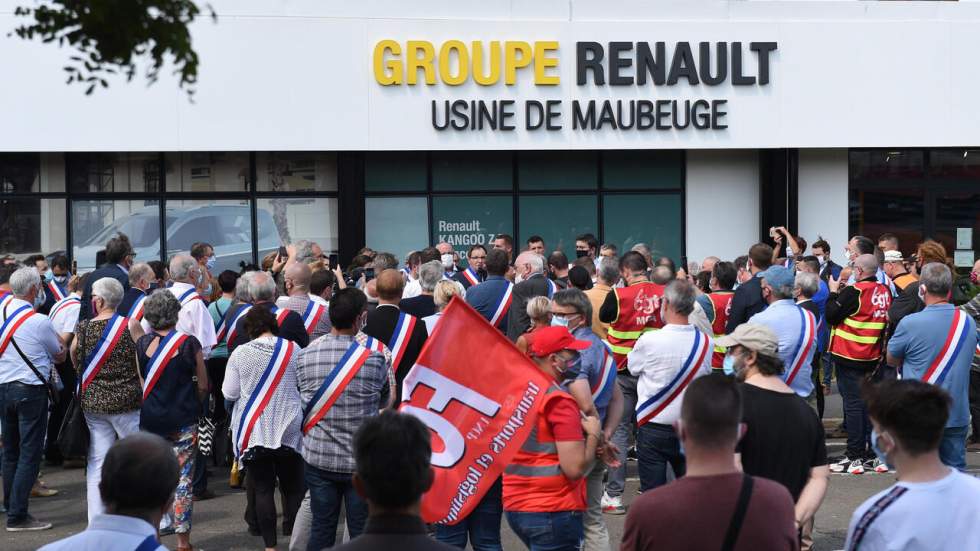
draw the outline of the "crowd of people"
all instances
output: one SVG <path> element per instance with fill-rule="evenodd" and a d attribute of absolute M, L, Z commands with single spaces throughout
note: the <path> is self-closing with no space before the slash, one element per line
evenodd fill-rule
<path fill-rule="evenodd" d="M 941 243 L 924 241 L 905 259 L 894 236 L 850 238 L 836 264 L 824 238 L 809 244 L 783 228 L 771 229 L 772 244 L 757 243 L 731 262 L 714 257 L 679 266 L 640 243 L 625 252 L 588 234 L 577 236 L 574 261 L 533 235 L 520 250 L 508 234 L 458 255 L 447 242 L 398 256 L 364 248 L 344 271 L 315 243 L 301 240 L 237 272 L 214 273 L 214 249 L 203 241 L 163 262 L 137 263 L 129 238 L 117 234 L 105 245 L 106 264 L 87 274 L 74 274 L 66 257 L 32 257 L 0 263 L 0 406 L 2 413 L 4 505 L 8 532 L 44 530 L 52 525 L 29 514 L 29 496 L 54 493 L 39 480 L 40 463 L 85 465 L 89 530 L 46 547 L 65 550 L 104 541 L 104 549 L 158 550 L 161 535 L 176 534 L 177 549 L 190 549 L 194 502 L 210 498 L 208 465 L 228 460 L 243 477 L 247 500 L 243 526 L 269 550 L 288 537 L 291 549 L 317 550 L 337 546 L 341 511 L 351 540 L 342 549 L 500 549 L 503 518 L 528 549 L 607 551 L 612 545 L 603 515 L 627 515 L 621 549 L 808 549 L 831 474 L 895 473 L 899 482 L 853 511 L 846 549 L 980 549 L 980 480 L 965 474 L 967 448 L 980 449 L 980 297 L 967 295 Z M 509 339 L 550 382 L 530 437 L 472 511 L 456 524 L 427 526 L 421 520 L 419 502 L 432 483 L 430 431 L 417 418 L 397 412 L 403 383 L 453 298 L 464 301 Z M 842 399 L 846 453 L 828 458 L 822 416 L 834 379 Z M 625 506 L 626 464 L 636 457 L 642 494 Z M 83 456 L 66 442 L 80 433 L 89 441 Z M 969 274 L 976 286 L 980 261 Z"/>

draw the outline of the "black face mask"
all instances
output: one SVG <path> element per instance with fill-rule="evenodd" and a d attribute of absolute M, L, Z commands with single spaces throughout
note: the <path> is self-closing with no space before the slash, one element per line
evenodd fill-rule
<path fill-rule="evenodd" d="M 589 255 L 589 251 L 576 250 L 576 257 L 579 258 L 585 257 Z"/>

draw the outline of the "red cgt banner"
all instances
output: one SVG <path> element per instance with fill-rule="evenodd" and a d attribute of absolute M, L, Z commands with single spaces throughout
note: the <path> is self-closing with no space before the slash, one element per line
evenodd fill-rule
<path fill-rule="evenodd" d="M 403 382 L 403 399 L 400 410 L 420 418 L 432 431 L 434 483 L 422 500 L 422 516 L 426 522 L 453 525 L 468 515 L 499 476 L 527 438 L 536 420 L 538 406 L 551 382 L 504 336 L 464 301 L 454 298 L 444 311 L 434 331 L 427 341 L 416 363 Z"/>

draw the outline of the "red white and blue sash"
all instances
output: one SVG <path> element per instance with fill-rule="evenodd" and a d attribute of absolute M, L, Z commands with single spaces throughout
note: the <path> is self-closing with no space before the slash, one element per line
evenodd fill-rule
<path fill-rule="evenodd" d="M 392 367 L 397 369 L 404 354 L 417 321 L 416 317 L 400 311 L 399 317 L 392 336 L 387 346 L 392 351 Z"/>
<path fill-rule="evenodd" d="M 594 385 L 590 385 L 592 395 L 593 403 L 597 403 L 599 399 L 605 397 L 612 392 L 613 385 L 615 385 L 617 372 L 615 360 L 610 349 L 604 345 L 603 348 L 603 357 L 601 375 Z"/>
<path fill-rule="evenodd" d="M 469 267 L 462 272 L 462 275 L 471 286 L 479 284 L 481 281 L 478 274 L 471 268 Z"/>
<path fill-rule="evenodd" d="M 105 364 L 126 329 L 129 319 L 116 313 L 109 319 L 96 345 L 85 361 L 80 380 L 80 385 L 82 392 L 88 387 Z"/>
<path fill-rule="evenodd" d="M 944 344 L 936 358 L 922 377 L 923 382 L 938 385 L 942 384 L 950 369 L 963 349 L 968 335 L 969 321 L 968 316 L 958 309 L 953 309 L 953 320 Z"/>
<path fill-rule="evenodd" d="M 49 318 L 53 319 L 61 312 L 69 308 L 80 306 L 81 301 L 79 297 L 73 296 L 69 296 L 64 299 L 55 303 L 52 307 L 49 313 Z"/>
<path fill-rule="evenodd" d="M 57 282 L 52 280 L 47 282 L 46 286 L 58 302 L 59 301 L 65 299 L 69 294 L 63 289 L 60 286 Z"/>
<path fill-rule="evenodd" d="M 310 300 L 306 309 L 302 315 L 305 328 L 308 334 L 312 335 L 316 328 L 320 320 L 326 311 L 326 307 L 312 300 Z"/>
<path fill-rule="evenodd" d="M 304 416 L 302 431 L 305 435 L 323 418 L 364 364 L 374 348 L 373 339 L 368 338 L 365 347 L 355 340 L 351 344 L 341 359 L 328 375 L 307 406 Z"/>
<path fill-rule="evenodd" d="M 558 287 L 556 283 L 552 280 L 548 278 L 545 278 L 548 284 L 548 299 L 552 299 L 554 294 L 558 291 Z"/>
<path fill-rule="evenodd" d="M 227 338 L 226 343 L 229 344 L 233 342 L 237 334 L 237 325 L 239 321 L 253 306 L 250 304 L 243 304 L 236 313 L 235 317 L 231 319 L 230 323 L 227 323 L 227 312 L 224 320 L 219 328 L 217 338 L 219 343 L 226 332 L 227 332 Z"/>
<path fill-rule="evenodd" d="M 505 281 L 505 288 L 503 292 L 494 304 L 493 311 L 490 321 L 492 326 L 496 327 L 502 318 L 508 313 L 512 300 L 512 296 L 513 284 L 508 281 Z"/>
<path fill-rule="evenodd" d="M 4 322 L 0 328 L 0 356 L 4 353 L 16 331 L 26 320 L 34 314 L 33 306 L 25 304 L 18 308 L 8 317 L 5 316 Z M 1 303 L 5 311 L 7 306 L 12 299 L 12 295 L 8 295 Z"/>
<path fill-rule="evenodd" d="M 146 295 L 141 293 L 134 301 L 131 307 L 127 316 L 128 318 L 138 320 L 136 321 L 141 321 L 143 317 L 144 309 L 144 304 L 146 299 Z"/>
<path fill-rule="evenodd" d="M 203 300 L 194 288 L 189 289 L 180 296 L 178 298 L 182 308 L 195 300 Z"/>
<path fill-rule="evenodd" d="M 272 304 L 270 311 L 276 318 L 277 324 L 280 328 L 288 315 L 291 311 L 286 308 L 279 308 Z"/>
<path fill-rule="evenodd" d="M 259 380 L 248 401 L 243 408 L 238 428 L 235 450 L 236 457 L 240 457 L 247 447 L 254 425 L 262 414 L 275 392 L 287 368 L 295 350 L 296 345 L 290 341 L 280 338 L 276 338 L 275 346 L 269 362 Z"/>
<path fill-rule="evenodd" d="M 786 384 L 791 385 L 794 379 L 806 361 L 806 359 L 816 340 L 816 324 L 813 314 L 797 306 L 800 314 L 802 327 L 800 336 L 795 348 L 796 352 L 787 371 Z"/>
<path fill-rule="evenodd" d="M 684 364 L 673 379 L 665 387 L 642 403 L 638 404 L 636 409 L 638 425 L 643 425 L 661 412 L 679 396 L 701 368 L 703 362 L 710 349 L 710 339 L 699 330 L 694 330 L 695 336 L 691 352 Z"/>
<path fill-rule="evenodd" d="M 146 400 L 161 376 L 171 361 L 179 351 L 180 347 L 189 335 L 172 330 L 159 344 L 149 363 L 143 385 L 143 399 Z"/>

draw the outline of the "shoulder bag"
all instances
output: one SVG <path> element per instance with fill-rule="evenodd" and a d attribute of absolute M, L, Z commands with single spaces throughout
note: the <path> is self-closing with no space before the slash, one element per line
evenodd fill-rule
<path fill-rule="evenodd" d="M 90 433 L 81 406 L 81 395 L 80 386 L 77 386 L 73 394 L 66 413 L 58 432 L 57 441 L 59 449 L 64 457 L 83 457 L 87 456 L 90 443 Z M 76 330 L 76 336 L 79 340 L 78 346 L 79 350 L 84 350 L 81 340 L 88 325 L 88 321 L 80 321 Z"/>

